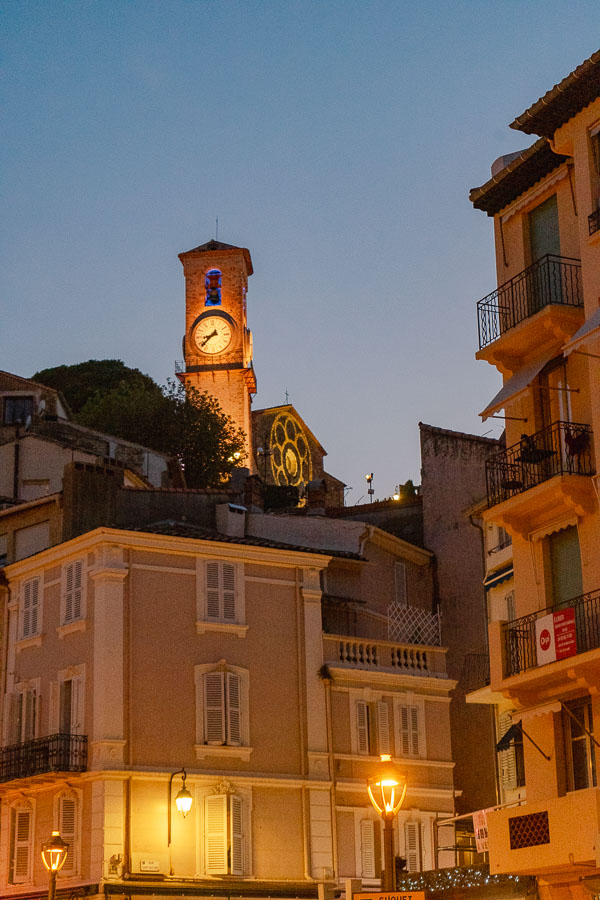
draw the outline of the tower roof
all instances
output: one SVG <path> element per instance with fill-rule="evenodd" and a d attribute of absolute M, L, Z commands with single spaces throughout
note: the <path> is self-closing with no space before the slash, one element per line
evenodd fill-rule
<path fill-rule="evenodd" d="M 234 255 L 234 251 L 237 253 L 242 253 L 245 259 L 249 275 L 253 274 L 253 268 L 250 253 L 247 248 L 240 247 L 212 239 L 207 242 L 192 249 L 179 254 L 180 261 L 185 257 L 192 255 L 216 253 L 223 254 Z"/>

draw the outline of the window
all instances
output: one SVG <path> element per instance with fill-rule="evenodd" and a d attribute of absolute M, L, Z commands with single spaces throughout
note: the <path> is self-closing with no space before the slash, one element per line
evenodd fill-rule
<path fill-rule="evenodd" d="M 69 844 L 69 851 L 60 873 L 61 877 L 69 877 L 77 874 L 79 867 L 79 856 L 80 852 L 79 841 L 81 832 L 79 820 L 80 808 L 80 796 L 78 792 L 71 790 L 59 794 L 55 799 L 54 810 L 54 817 L 55 827 L 59 832 L 63 840 Z"/>
<path fill-rule="evenodd" d="M 498 752 L 498 766 L 500 781 L 503 789 L 507 791 L 514 790 L 525 785 L 523 738 L 523 732 L 519 732 L 507 749 Z M 507 712 L 499 715 L 497 732 L 499 741 L 513 725 L 511 714 Z"/>
<path fill-rule="evenodd" d="M 506 621 L 510 622 L 514 621 L 516 617 L 515 606 L 515 595 L 514 590 L 510 590 L 505 596 L 506 610 Z"/>
<path fill-rule="evenodd" d="M 230 748 L 240 748 L 229 754 L 245 758 L 249 758 L 248 697 L 248 670 L 228 666 L 223 662 L 217 665 L 212 664 L 197 666 L 195 671 L 197 716 L 197 754 L 199 758 L 211 754 L 209 747 L 215 748 L 212 753 L 219 753 Z"/>
<path fill-rule="evenodd" d="M 8 558 L 8 534 L 0 535 L 0 568 L 7 564 Z"/>
<path fill-rule="evenodd" d="M 78 560 L 64 565 L 62 577 L 62 613 L 61 622 L 63 626 L 85 619 L 85 593 L 84 560 Z"/>
<path fill-rule="evenodd" d="M 5 736 L 5 743 L 9 745 L 26 742 L 37 737 L 39 729 L 39 678 L 31 681 L 16 684 L 13 692 L 7 695 L 7 716 Z"/>
<path fill-rule="evenodd" d="M 238 875 L 249 874 L 250 870 L 250 806 L 249 797 L 241 793 L 227 793 L 206 794 L 203 799 L 204 839 L 203 843 L 204 863 L 204 873 L 211 875 L 231 874 Z"/>
<path fill-rule="evenodd" d="M 422 870 L 422 827 L 420 821 L 406 821 L 404 825 L 405 849 L 405 855 L 408 872 L 417 872 Z"/>
<path fill-rule="evenodd" d="M 77 666 L 59 673 L 59 680 L 50 684 L 50 732 L 54 734 L 58 733 L 68 735 L 82 735 L 84 731 L 85 666 Z"/>
<path fill-rule="evenodd" d="M 416 701 L 409 702 L 397 702 L 395 711 L 397 754 L 404 757 L 425 757 L 424 708 L 422 702 Z"/>
<path fill-rule="evenodd" d="M 406 564 L 397 560 L 394 564 L 395 576 L 395 602 L 399 605 L 405 607 L 408 605 L 407 585 L 407 579 Z"/>
<path fill-rule="evenodd" d="M 583 590 L 581 560 L 577 526 L 569 526 L 548 536 L 549 557 L 551 577 L 551 602 L 556 605 L 566 602 L 582 594 Z"/>
<path fill-rule="evenodd" d="M 205 292 L 206 290 L 205 306 L 212 306 L 221 305 L 221 294 L 222 274 L 220 270 L 216 269 L 211 269 L 206 272 L 205 277 Z"/>
<path fill-rule="evenodd" d="M 10 810 L 10 864 L 9 881 L 13 884 L 22 884 L 32 881 L 32 870 L 33 858 L 32 849 L 33 827 L 33 807 L 28 803 L 21 803 Z"/>
<path fill-rule="evenodd" d="M 564 725 L 566 745 L 567 782 L 569 790 L 577 790 L 596 786 L 596 774 L 595 745 L 593 741 L 593 724 L 591 698 L 587 696 L 564 704 Z"/>
<path fill-rule="evenodd" d="M 375 702 L 367 702 L 363 700 L 355 700 L 355 725 L 354 732 L 355 738 L 353 751 L 361 755 L 369 755 L 373 756 L 391 752 L 390 741 L 389 708 L 387 702 L 383 701 Z"/>
<path fill-rule="evenodd" d="M 245 634 L 244 617 L 243 566 L 234 563 L 198 560 L 197 580 L 198 592 L 198 631 L 210 630 L 211 626 L 217 626 L 220 631 L 223 626 L 242 626 Z"/>
<path fill-rule="evenodd" d="M 34 577 L 23 582 L 21 586 L 19 634 L 20 639 L 26 639 L 39 635 L 41 628 L 41 577 Z"/>
<path fill-rule="evenodd" d="M 373 878 L 377 877 L 376 865 L 375 830 L 375 824 L 374 820 L 364 819 L 360 823 L 360 875 L 364 878 Z"/>
<path fill-rule="evenodd" d="M 5 425 L 26 424 L 27 420 L 32 418 L 33 414 L 33 404 L 34 398 L 31 396 L 4 396 L 3 423 Z"/>

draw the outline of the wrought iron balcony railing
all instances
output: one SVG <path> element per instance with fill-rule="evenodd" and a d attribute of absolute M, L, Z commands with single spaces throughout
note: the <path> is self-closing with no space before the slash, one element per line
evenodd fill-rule
<path fill-rule="evenodd" d="M 550 304 L 556 304 L 579 307 L 583 306 L 580 260 L 552 255 L 548 254 L 480 300 L 477 305 L 478 309 L 479 349 L 481 349 L 496 341 L 507 331 Z"/>
<path fill-rule="evenodd" d="M 589 234 L 590 236 L 597 232 L 600 228 L 600 205 L 598 209 L 597 209 L 588 216 L 588 220 Z"/>
<path fill-rule="evenodd" d="M 486 474 L 488 507 L 492 507 L 557 475 L 573 474 L 580 475 L 594 475 L 591 443 L 592 431 L 589 425 L 565 422 L 557 422 L 535 434 L 523 436 L 520 442 L 493 456 L 486 463 Z"/>
<path fill-rule="evenodd" d="M 87 767 L 87 735 L 56 734 L 10 745 L 0 749 L 0 783 L 52 772 L 74 772 L 85 771 Z"/>
<path fill-rule="evenodd" d="M 545 609 L 540 610 L 505 624 L 503 628 L 505 652 L 505 677 L 510 677 L 538 666 L 536 644 L 536 620 L 552 612 L 570 608 L 574 609 L 576 645 L 576 654 L 580 654 L 596 648 L 600 647 L 600 589 L 593 591 Z"/>

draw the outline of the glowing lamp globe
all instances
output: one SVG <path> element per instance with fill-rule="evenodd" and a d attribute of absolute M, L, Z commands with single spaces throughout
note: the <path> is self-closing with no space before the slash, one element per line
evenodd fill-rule
<path fill-rule="evenodd" d="M 406 776 L 400 773 L 397 767 L 393 765 L 389 754 L 381 754 L 381 764 L 376 774 L 367 779 L 367 786 L 370 799 L 373 806 L 384 820 L 393 820 L 398 813 L 405 799 L 407 788 L 407 781 Z"/>
<path fill-rule="evenodd" d="M 68 844 L 62 840 L 58 831 L 53 831 L 51 839 L 43 844 L 41 852 L 42 860 L 45 867 L 49 872 L 54 873 L 58 872 L 65 863 L 68 852 Z"/>
<path fill-rule="evenodd" d="M 183 816 L 185 819 L 191 808 L 193 800 L 192 794 L 187 789 L 184 782 L 183 786 L 176 796 L 175 798 L 175 802 L 177 809 Z"/>

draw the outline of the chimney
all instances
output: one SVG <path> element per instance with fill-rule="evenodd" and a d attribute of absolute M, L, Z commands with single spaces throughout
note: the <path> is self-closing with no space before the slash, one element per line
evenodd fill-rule
<path fill-rule="evenodd" d="M 306 489 L 307 506 L 308 514 L 317 515 L 325 515 L 326 500 L 327 492 L 327 486 L 324 479 L 314 479 L 307 484 Z"/>
<path fill-rule="evenodd" d="M 264 499 L 263 484 L 259 476 L 252 475 L 246 478 L 244 486 L 244 503 L 247 509 L 253 512 L 262 512 L 264 509 Z"/>
<path fill-rule="evenodd" d="M 217 531 L 223 534 L 233 537 L 244 537 L 245 533 L 246 507 L 237 504 L 229 503 L 225 503 L 216 505 L 216 521 Z"/>

